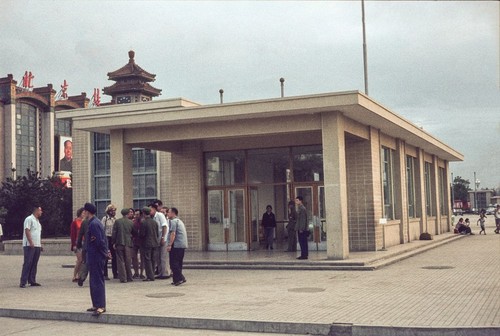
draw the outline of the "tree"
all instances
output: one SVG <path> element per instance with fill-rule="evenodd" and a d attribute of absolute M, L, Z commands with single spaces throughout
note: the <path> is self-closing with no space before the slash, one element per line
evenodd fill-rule
<path fill-rule="evenodd" d="M 0 203 L 2 206 L 0 213 L 1 221 L 3 221 L 4 235 L 8 238 L 18 238 L 22 237 L 24 219 L 31 214 L 34 206 L 38 206 L 42 207 L 43 211 L 40 221 L 43 227 L 42 233 L 43 237 L 52 237 L 64 235 L 69 235 L 70 224 L 72 220 L 72 194 L 71 189 L 67 188 L 63 185 L 58 177 L 54 176 L 44 179 L 41 178 L 38 173 L 28 171 L 28 175 L 19 177 L 14 180 L 10 178 L 3 182 L 0 191 Z"/>
<path fill-rule="evenodd" d="M 470 190 L 469 186 L 470 184 L 469 180 L 464 179 L 459 176 L 458 176 L 454 178 L 452 188 L 452 195 L 454 195 L 454 199 L 456 200 L 460 200 L 464 203 L 468 201 L 468 191 Z"/>

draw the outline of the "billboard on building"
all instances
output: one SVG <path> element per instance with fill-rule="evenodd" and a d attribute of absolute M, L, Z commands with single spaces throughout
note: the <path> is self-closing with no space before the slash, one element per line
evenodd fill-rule
<path fill-rule="evenodd" d="M 67 136 L 59 136 L 58 165 L 57 169 L 58 173 L 57 174 L 61 179 L 61 180 L 67 187 L 71 187 L 72 158 L 72 138 Z"/>

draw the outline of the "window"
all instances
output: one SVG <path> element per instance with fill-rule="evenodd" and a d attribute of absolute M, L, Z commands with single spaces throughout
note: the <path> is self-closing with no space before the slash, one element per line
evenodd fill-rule
<path fill-rule="evenodd" d="M 445 169 L 440 167 L 439 168 L 438 176 L 439 182 L 439 193 L 440 209 L 441 215 L 445 215 L 448 214 L 448 208 L 446 200 L 446 196 L 445 194 L 447 190 L 446 181 Z"/>
<path fill-rule="evenodd" d="M 425 162 L 425 199 L 426 213 L 428 216 L 432 216 L 432 212 L 431 193 L 431 174 L 432 170 L 431 163 L 427 162 Z"/>
<path fill-rule="evenodd" d="M 410 156 L 406 156 L 406 167 L 407 189 L 408 212 L 408 216 L 411 218 L 416 218 L 415 195 L 415 158 Z"/>
<path fill-rule="evenodd" d="M 133 153 L 133 207 L 137 209 L 146 206 L 157 198 L 157 168 L 156 151 L 138 148 L 134 148 Z"/>
<path fill-rule="evenodd" d="M 141 208 L 157 198 L 157 160 L 156 151 L 138 148 L 133 148 L 132 158 L 133 172 L 133 208 Z M 94 201 L 97 207 L 99 217 L 104 216 L 105 207 L 111 202 L 110 179 L 110 137 L 106 134 L 94 133 Z"/>
<path fill-rule="evenodd" d="M 388 219 L 395 219 L 394 211 L 393 188 L 393 150 L 382 146 L 381 154 L 382 160 L 382 185 L 383 189 L 384 211 L 384 217 Z"/>
<path fill-rule="evenodd" d="M 55 122 L 54 133 L 57 137 L 57 135 L 62 136 L 71 136 L 72 128 L 72 126 L 71 121 L 67 120 L 57 119 Z"/>
<path fill-rule="evenodd" d="M 322 146 L 301 146 L 301 147 L 292 147 L 293 165 L 293 178 L 295 182 L 309 182 L 314 181 L 316 182 L 324 180 L 323 169 L 323 165 Z"/>
<path fill-rule="evenodd" d="M 290 174 L 290 169 L 289 148 L 275 148 L 271 149 L 266 149 L 248 150 L 248 179 L 250 184 L 263 183 L 284 183 L 289 182 Z"/>
<path fill-rule="evenodd" d="M 102 218 L 104 215 L 106 206 L 111 202 L 110 179 L 110 138 L 108 134 L 94 133 L 93 146 L 94 149 L 93 166 L 94 183 L 93 196 L 94 202 L 97 208 L 97 214 L 98 218 Z"/>
<path fill-rule="evenodd" d="M 227 152 L 221 152 L 207 153 L 205 157 L 206 171 L 206 182 L 208 186 L 226 186 L 239 184 L 243 184 L 245 181 L 245 155 L 243 151 L 229 151 Z"/>
<path fill-rule="evenodd" d="M 38 171 L 37 159 L 39 151 L 38 144 L 40 143 L 38 137 L 40 133 L 38 129 L 39 123 L 38 119 L 39 115 L 37 108 L 31 105 L 23 103 L 16 104 L 16 170 L 17 176 L 25 176 L 28 170 L 35 172 Z"/>

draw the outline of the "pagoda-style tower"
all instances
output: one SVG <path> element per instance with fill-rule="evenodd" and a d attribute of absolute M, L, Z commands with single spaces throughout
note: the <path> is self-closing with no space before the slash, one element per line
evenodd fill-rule
<path fill-rule="evenodd" d="M 144 70 L 134 62 L 135 51 L 128 51 L 129 57 L 129 63 L 115 71 L 107 73 L 108 79 L 117 82 L 112 85 L 103 89 L 104 94 L 112 96 L 111 104 L 115 104 L 139 102 L 151 101 L 153 97 L 156 97 L 160 95 L 162 90 L 152 86 L 148 83 L 155 80 L 155 74 L 152 74 Z"/>

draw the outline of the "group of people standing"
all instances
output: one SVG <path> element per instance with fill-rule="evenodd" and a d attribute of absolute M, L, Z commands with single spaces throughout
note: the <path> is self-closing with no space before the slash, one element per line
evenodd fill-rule
<path fill-rule="evenodd" d="M 300 260 L 308 259 L 308 238 L 310 234 L 308 223 L 307 211 L 303 203 L 303 196 L 297 196 L 294 201 L 290 201 L 288 204 L 288 223 L 286 227 L 288 235 L 288 248 L 284 251 L 289 252 L 297 252 L 297 235 L 301 252 L 300 256 L 296 258 Z M 273 250 L 274 230 L 276 227 L 276 220 L 275 215 L 272 211 L 272 205 L 266 205 L 266 212 L 263 214 L 261 223 L 264 229 L 264 233 L 266 242 L 266 249 Z"/>
<path fill-rule="evenodd" d="M 89 279 L 92 307 L 87 310 L 98 316 L 106 311 L 105 292 L 105 280 L 111 280 L 108 276 L 108 262 L 111 262 L 111 268 L 114 279 L 119 279 L 121 283 L 131 282 L 135 279 L 150 281 L 173 278 L 172 285 L 178 286 L 187 281 L 182 272 L 184 255 L 185 250 L 188 246 L 186 229 L 184 223 L 178 217 L 178 209 L 163 207 L 161 200 L 156 200 L 147 207 L 141 209 L 125 208 L 121 210 L 121 218 L 116 218 L 116 207 L 111 204 L 106 207 L 106 215 L 100 220 L 95 217 L 97 209 L 92 203 L 87 203 L 77 211 L 77 216 L 71 225 L 71 248 L 75 253 L 77 258 L 74 270 L 73 281 L 82 286 L 89 272 Z"/>

